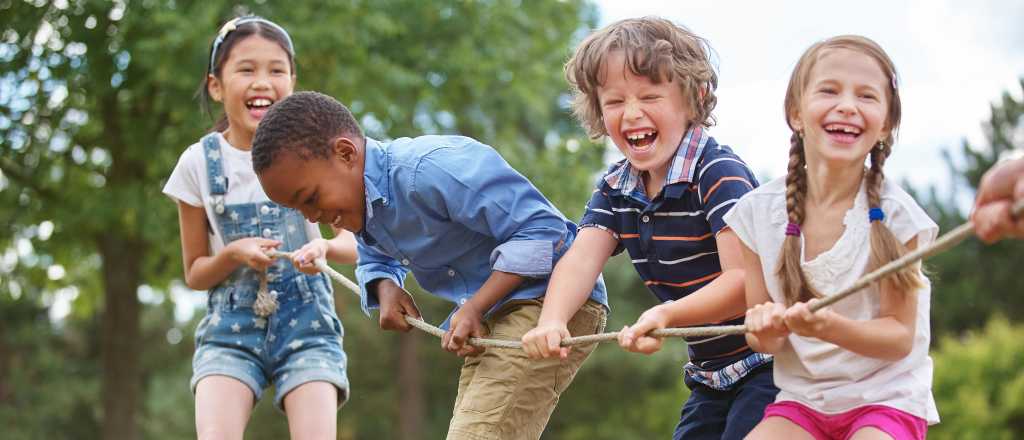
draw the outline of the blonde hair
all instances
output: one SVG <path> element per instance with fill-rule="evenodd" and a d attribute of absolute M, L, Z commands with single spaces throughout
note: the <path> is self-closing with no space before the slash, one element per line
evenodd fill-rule
<path fill-rule="evenodd" d="M 870 208 L 880 208 L 880 193 L 884 179 L 883 166 L 891 151 L 894 131 L 898 128 L 901 116 L 901 103 L 896 82 L 896 72 L 893 62 L 879 45 L 866 37 L 854 35 L 844 35 L 831 38 L 814 44 L 804 52 L 794 69 L 788 85 L 784 106 L 787 123 L 793 130 L 786 181 L 786 205 L 789 223 L 796 225 L 803 224 L 805 196 L 807 189 L 806 160 L 802 134 L 793 128 L 790 116 L 795 115 L 802 100 L 812 69 L 828 50 L 845 49 L 863 53 L 877 62 L 891 85 L 887 87 L 888 105 L 886 125 L 890 133 L 869 152 L 870 166 L 865 175 L 865 189 Z M 801 268 L 801 237 L 787 234 L 782 246 L 776 271 L 788 305 L 823 296 L 810 286 Z M 866 270 L 871 271 L 907 253 L 907 248 L 899 242 L 883 221 L 872 219 L 870 230 L 870 256 Z M 919 266 L 913 265 L 882 281 L 900 292 L 907 292 L 920 287 Z"/>
<path fill-rule="evenodd" d="M 683 27 L 663 18 L 645 17 L 618 21 L 590 35 L 580 43 L 565 67 L 565 74 L 573 93 L 572 109 L 574 114 L 592 138 L 598 138 L 607 134 L 602 119 L 602 114 L 597 91 L 601 83 L 602 68 L 609 54 L 617 50 L 623 50 L 627 66 L 633 74 L 646 77 L 656 84 L 663 81 L 678 82 L 687 105 L 693 114 L 690 123 L 698 123 L 704 126 L 714 125 L 712 113 L 717 99 L 714 93 L 718 80 L 717 75 L 709 59 L 710 46 L 707 41 Z"/>

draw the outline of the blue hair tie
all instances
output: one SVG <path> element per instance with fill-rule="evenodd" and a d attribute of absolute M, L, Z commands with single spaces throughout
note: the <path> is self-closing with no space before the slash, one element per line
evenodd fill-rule
<path fill-rule="evenodd" d="M 872 207 L 869 211 L 869 220 L 873 222 L 874 221 L 882 221 L 885 219 L 885 215 L 882 209 L 878 207 Z"/>

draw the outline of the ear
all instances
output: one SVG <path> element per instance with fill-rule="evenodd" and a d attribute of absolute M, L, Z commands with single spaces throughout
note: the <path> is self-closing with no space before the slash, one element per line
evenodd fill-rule
<path fill-rule="evenodd" d="M 340 136 L 335 138 L 332 144 L 333 153 L 338 160 L 347 165 L 353 165 L 359 162 L 361 151 L 357 144 L 350 138 L 344 136 Z"/>
<path fill-rule="evenodd" d="M 207 81 L 207 85 L 206 85 L 208 94 L 213 100 L 217 102 L 221 102 L 223 97 L 223 92 L 222 85 L 220 81 L 216 76 L 212 74 L 208 74 Z"/>
<path fill-rule="evenodd" d="M 789 124 L 793 130 L 798 132 L 803 131 L 804 128 L 800 116 L 799 110 L 793 110 L 788 117 Z"/>

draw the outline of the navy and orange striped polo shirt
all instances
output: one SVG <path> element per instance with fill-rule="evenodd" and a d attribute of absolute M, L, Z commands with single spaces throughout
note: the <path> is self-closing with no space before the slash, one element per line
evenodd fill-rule
<path fill-rule="evenodd" d="M 679 299 L 696 291 L 717 278 L 721 271 L 715 235 L 727 226 L 722 218 L 741 196 L 754 189 L 758 184 L 750 169 L 729 147 L 718 145 L 703 127 L 697 126 L 687 131 L 670 166 L 666 184 L 653 200 L 646 196 L 640 172 L 631 166 L 625 159 L 613 165 L 598 183 L 579 227 L 598 227 L 611 233 L 619 242 L 614 254 L 627 250 L 638 273 L 650 291 L 663 302 Z M 688 339 L 691 363 L 702 370 L 714 371 L 741 361 L 753 353 L 742 335 Z M 716 325 L 743 324 L 744 315 L 740 314 Z"/>

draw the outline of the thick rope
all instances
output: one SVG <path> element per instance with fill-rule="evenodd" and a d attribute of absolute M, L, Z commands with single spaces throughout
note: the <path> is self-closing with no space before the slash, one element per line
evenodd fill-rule
<path fill-rule="evenodd" d="M 867 287 L 871 284 L 919 261 L 947 250 L 973 235 L 975 224 L 970 220 L 940 237 L 929 246 L 918 249 L 886 264 L 859 279 L 855 283 L 839 292 L 824 298 L 810 307 L 810 311 L 813 312 L 839 301 Z M 1024 200 L 1019 200 L 1011 209 L 1011 215 L 1015 218 L 1020 218 L 1024 213 Z"/>
<path fill-rule="evenodd" d="M 949 249 L 972 235 L 974 231 L 974 225 L 971 220 L 940 237 L 930 245 L 907 254 L 863 276 L 850 286 L 833 295 L 825 297 L 810 307 L 812 312 L 835 303 L 867 287 L 871 284 L 919 261 Z M 652 331 L 648 335 L 656 337 L 702 337 L 724 335 L 739 335 L 745 333 L 745 325 L 731 325 L 729 326 L 712 326 L 662 329 Z M 561 346 L 571 346 L 618 340 L 618 331 L 604 333 L 562 339 Z M 317 259 L 314 264 L 323 272 L 358 296 L 361 296 L 359 286 L 329 266 L 324 259 Z M 471 337 L 467 343 L 476 347 L 522 349 L 521 341 L 490 339 Z M 437 337 L 441 337 L 447 332 L 418 318 L 405 315 L 406 321 L 412 326 Z M 1020 218 L 1024 213 L 1024 199 L 1014 205 L 1011 211 L 1014 218 Z M 278 258 L 291 258 L 290 252 L 272 251 L 267 255 Z"/>

